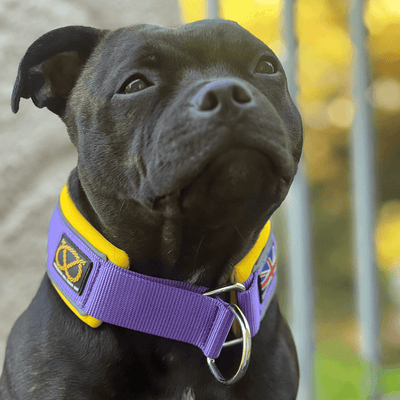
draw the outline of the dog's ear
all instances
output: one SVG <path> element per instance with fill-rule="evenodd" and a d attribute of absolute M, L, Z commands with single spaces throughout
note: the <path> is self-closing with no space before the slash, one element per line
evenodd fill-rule
<path fill-rule="evenodd" d="M 105 31 L 98 30 L 90 27 L 76 26 L 68 26 L 48 32 L 35 41 L 28 49 L 20 63 L 13 91 L 11 104 L 13 113 L 18 112 L 20 98 L 31 98 L 35 105 L 40 108 L 45 107 L 60 116 L 64 113 L 66 101 L 84 65 L 96 46 Z"/>

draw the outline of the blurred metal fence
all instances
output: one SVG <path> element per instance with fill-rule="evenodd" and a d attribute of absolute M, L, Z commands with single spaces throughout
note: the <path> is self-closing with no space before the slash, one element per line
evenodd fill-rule
<path fill-rule="evenodd" d="M 378 399 L 378 371 L 380 366 L 378 306 L 379 302 L 374 246 L 375 208 L 375 200 L 374 187 L 375 179 L 373 149 L 374 133 L 371 106 L 367 98 L 370 83 L 369 60 L 365 46 L 366 40 L 366 31 L 363 19 L 364 0 L 350 0 L 350 31 L 353 48 L 353 66 L 352 89 L 355 112 L 351 136 L 351 162 L 353 207 L 354 255 L 355 274 L 357 282 L 356 300 L 360 330 L 360 354 L 367 366 L 363 380 L 366 384 L 365 389 L 370 399 Z M 297 347 L 301 372 L 298 400 L 316 400 L 314 377 L 314 342 L 312 245 L 310 223 L 310 201 L 304 167 L 302 162 L 285 204 L 286 208 L 289 249 L 289 274 L 288 283 L 290 290 L 290 323 Z M 298 42 L 295 33 L 295 0 L 284 0 L 282 17 L 283 35 L 286 50 L 283 60 L 292 98 L 296 101 L 298 90 L 296 81 Z M 208 0 L 208 18 L 218 18 L 219 14 L 218 0 Z"/>
<path fill-rule="evenodd" d="M 363 16 L 363 0 L 352 0 L 350 4 L 350 33 L 353 50 L 353 62 L 352 89 L 355 114 L 352 128 L 351 143 L 351 159 L 353 202 L 354 262 L 356 269 L 357 293 L 357 306 L 360 329 L 360 353 L 367 366 L 364 379 L 365 389 L 371 398 L 377 399 L 379 387 L 378 373 L 380 365 L 379 336 L 379 318 L 378 314 L 379 300 L 374 239 L 375 223 L 375 167 L 373 152 L 375 140 L 372 108 L 367 96 L 370 85 L 369 59 L 366 48 L 366 42 L 367 36 Z"/>
<path fill-rule="evenodd" d="M 288 259 L 289 265 L 288 279 L 290 298 L 290 308 L 289 321 L 296 345 L 300 366 L 300 384 L 297 398 L 301 400 L 310 400 L 314 399 L 314 333 L 312 267 L 310 213 L 310 203 L 304 165 L 301 160 L 298 171 L 285 204 L 289 250 Z M 282 32 L 285 45 L 285 53 L 282 59 L 287 76 L 289 91 L 298 108 L 300 109 L 297 99 L 298 89 L 297 81 L 298 41 L 294 33 L 295 19 L 294 1 L 286 0 L 283 7 Z"/>

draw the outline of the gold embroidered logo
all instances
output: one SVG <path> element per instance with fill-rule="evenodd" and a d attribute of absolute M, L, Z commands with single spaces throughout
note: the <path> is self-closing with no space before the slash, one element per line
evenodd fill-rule
<path fill-rule="evenodd" d="M 88 277 L 92 267 L 92 262 L 64 233 L 59 243 L 53 261 L 53 266 L 67 284 L 71 288 L 80 295 L 82 294 Z"/>
<path fill-rule="evenodd" d="M 81 259 L 76 251 L 73 247 L 67 245 L 65 239 L 62 239 L 61 244 L 58 248 L 55 259 L 56 259 L 56 263 L 58 267 L 61 271 L 64 271 L 66 276 L 69 281 L 73 283 L 78 282 L 82 275 L 82 268 L 87 262 Z M 78 271 L 75 277 L 72 277 L 69 273 L 69 269 L 76 265 L 78 265 Z M 67 252 L 70 252 L 75 259 L 75 260 L 67 264 Z M 63 264 L 61 265 L 59 261 L 59 255 L 60 251 L 63 251 L 62 256 Z"/>

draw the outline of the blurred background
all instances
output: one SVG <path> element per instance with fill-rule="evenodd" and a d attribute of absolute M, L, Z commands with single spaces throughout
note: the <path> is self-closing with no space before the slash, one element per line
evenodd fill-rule
<path fill-rule="evenodd" d="M 297 80 L 299 89 L 296 99 L 302 114 L 305 138 L 303 158 L 310 197 L 314 308 L 314 372 L 315 398 L 328 400 L 366 399 L 362 359 L 359 355 L 360 331 L 356 310 L 351 187 L 349 143 L 355 109 L 352 98 L 352 63 L 353 51 L 350 38 L 349 0 L 296 0 L 295 30 L 299 43 Z M 114 28 L 141 22 L 174 26 L 208 17 L 206 0 L 112 1 L 112 8 L 106 0 L 47 0 L 23 2 L 0 0 L 0 59 L 2 74 L 0 78 L 0 290 L 0 363 L 2 363 L 5 340 L 14 321 L 27 306 L 35 293 L 45 270 L 46 229 L 57 197 L 75 161 L 75 151 L 69 142 L 63 125 L 53 113 L 36 109 L 31 102 L 22 100 L 20 111 L 15 117 L 10 110 L 10 98 L 19 60 L 27 48 L 38 36 L 56 27 L 73 24 L 91 25 L 102 28 Z M 384 399 L 400 399 L 400 32 L 400 2 L 396 0 L 367 0 L 365 4 L 364 20 L 369 34 L 366 46 L 370 55 L 371 85 L 365 94 L 373 109 L 376 204 L 375 246 L 378 270 L 381 367 L 379 374 L 379 390 Z M 237 22 L 267 44 L 281 58 L 285 58 L 285 45 L 282 33 L 282 0 L 220 0 L 220 16 Z M 287 279 L 287 241 L 284 206 L 275 217 L 275 229 L 279 248 L 278 261 L 283 270 L 279 294 L 281 306 L 290 321 L 290 309 Z"/>
<path fill-rule="evenodd" d="M 350 35 L 350 2 L 343 0 L 296 0 L 294 29 L 298 40 L 298 61 L 297 82 L 299 89 L 296 99 L 303 118 L 305 140 L 303 157 L 311 202 L 311 231 L 314 299 L 314 394 L 316 399 L 368 399 L 364 361 L 360 355 L 360 327 L 357 319 L 355 271 L 353 241 L 350 159 L 350 138 L 355 108 L 352 98 L 352 64 L 353 50 Z M 376 208 L 375 246 L 378 270 L 381 367 L 377 392 L 386 399 L 400 399 L 400 124 L 400 2 L 396 0 L 365 0 L 364 20 L 369 34 L 366 46 L 370 56 L 371 85 L 365 95 L 373 108 Z M 266 43 L 281 59 L 286 57 L 282 24 L 284 9 L 281 0 L 220 0 L 220 17 L 236 21 Z M 288 244 L 283 206 L 275 217 L 274 225 L 278 240 L 279 267 L 286 268 L 288 261 Z M 204 1 L 181 0 L 183 19 L 188 22 L 204 18 L 207 8 Z M 291 317 L 287 279 L 281 279 L 279 296 L 282 307 L 290 321 Z"/>

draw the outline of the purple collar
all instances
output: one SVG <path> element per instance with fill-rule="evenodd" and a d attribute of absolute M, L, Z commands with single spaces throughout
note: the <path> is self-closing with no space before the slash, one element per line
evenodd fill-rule
<path fill-rule="evenodd" d="M 61 194 L 59 205 L 55 208 L 49 227 L 47 273 L 56 290 L 76 316 L 92 327 L 97 327 L 103 322 L 146 333 L 189 343 L 200 348 L 207 358 L 212 373 L 221 383 L 232 384 L 245 374 L 250 356 L 251 339 L 259 330 L 260 323 L 274 295 L 276 286 L 276 246 L 272 232 L 269 228 L 266 243 L 260 251 L 249 276 L 243 283 L 233 283 L 227 287 L 211 290 L 184 282 L 175 281 L 143 275 L 129 270 L 129 261 L 125 253 L 111 244 L 82 217 L 69 196 L 67 185 Z M 242 338 L 231 342 L 243 341 L 243 354 L 241 366 L 235 376 L 228 381 L 223 378 L 216 367 L 214 361 L 220 353 L 222 346 L 233 344 L 225 342 L 236 316 L 242 331 Z M 237 304 L 229 304 L 220 299 L 217 294 L 233 290 L 237 292 Z"/>

